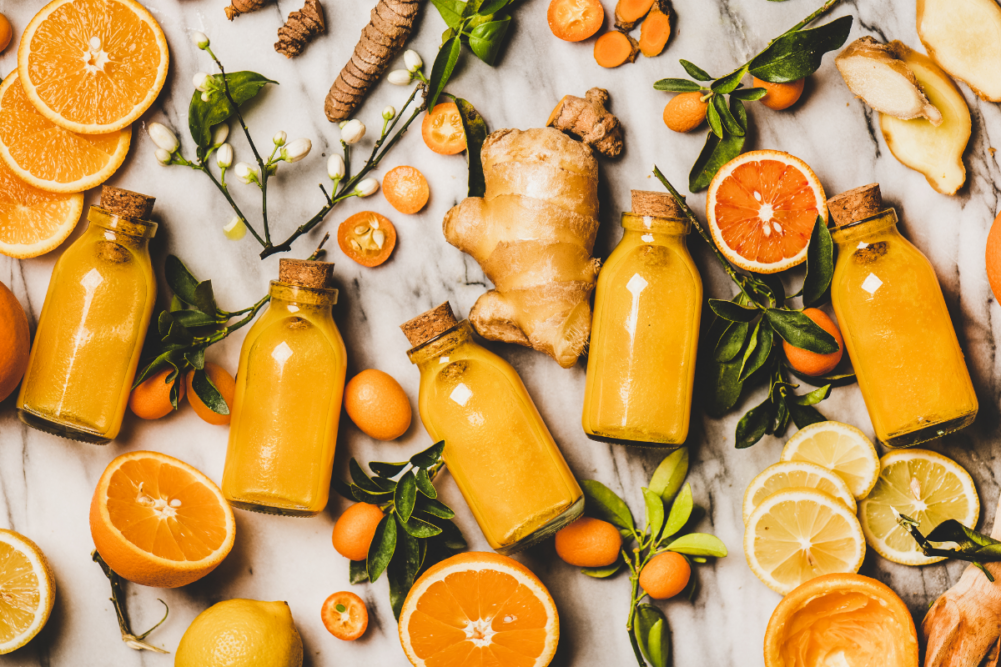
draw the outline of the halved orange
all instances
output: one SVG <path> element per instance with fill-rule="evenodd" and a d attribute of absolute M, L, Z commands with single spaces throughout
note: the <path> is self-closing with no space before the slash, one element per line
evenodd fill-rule
<path fill-rule="evenodd" d="M 90 523 L 93 539 L 98 552 L 112 570 L 129 581 L 153 587 L 172 588 L 189 584 L 205 576 L 218 566 L 231 550 L 235 535 L 235 524 L 232 510 L 217 486 L 205 475 L 182 461 L 156 452 L 140 451 L 122 455 L 111 462 L 98 482 L 90 509 Z"/>
<path fill-rule="evenodd" d="M 22 181 L 0 159 L 0 254 L 20 259 L 35 257 L 55 249 L 68 237 L 79 220 L 82 213 L 84 198 L 82 194 L 58 194 L 42 191 Z"/>
<path fill-rule="evenodd" d="M 28 98 L 40 113 L 57 125 L 71 131 L 86 134 L 100 134 L 122 129 L 140 117 L 153 102 L 164 85 L 169 63 L 168 46 L 162 30 L 151 14 L 135 0 L 53 0 L 34 16 L 24 31 L 18 51 L 18 72 Z"/>
<path fill-rule="evenodd" d="M 508 557 L 493 553 L 467 552 L 452 557 L 433 566 L 415 582 L 403 605 L 399 623 L 401 642 L 408 659 L 416 667 L 546 667 L 553 659 L 559 639 L 559 620 L 554 601 L 543 584 L 528 568 Z"/>
<path fill-rule="evenodd" d="M 65 130 L 41 115 L 29 101 L 20 83 L 18 74 L 14 72 L 0 84 L 0 157 L 18 177 L 36 187 L 50 192 L 69 193 L 81 192 L 99 185 L 111 177 L 124 161 L 130 147 L 131 127 L 106 134 L 86 135 Z"/>
<path fill-rule="evenodd" d="M 810 238 L 818 216 L 827 221 L 826 195 L 817 177 L 808 165 L 800 159 L 787 153 L 770 150 L 760 150 L 742 154 L 722 167 L 712 179 L 707 195 L 707 216 L 711 232 L 718 247 L 730 262 L 743 269 L 758 273 L 775 273 L 797 265 L 805 261 Z"/>

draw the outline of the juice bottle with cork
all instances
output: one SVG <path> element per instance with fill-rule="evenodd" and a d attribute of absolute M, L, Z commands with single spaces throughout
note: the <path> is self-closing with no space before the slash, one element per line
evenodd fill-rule
<path fill-rule="evenodd" d="M 101 444 L 114 440 L 121 426 L 156 299 L 156 283 L 147 246 L 158 226 L 149 220 L 155 198 L 104 185 L 100 204 L 88 210 L 89 228 L 62 254 L 53 271 L 17 403 L 19 418 L 29 426 L 72 439 Z"/>
<path fill-rule="evenodd" d="M 836 228 L 832 234 L 839 251 L 831 288 L 832 303 L 877 437 L 887 447 L 910 447 L 972 424 L 978 410 L 978 400 L 935 271 L 925 256 L 898 231 L 896 210 L 883 206 L 878 184 L 872 184 L 835 196 L 828 203 Z"/>
<path fill-rule="evenodd" d="M 700 275 L 684 242 L 691 225 L 671 196 L 654 192 L 632 191 L 632 211 L 621 216 L 625 234 L 598 274 L 582 422 L 587 437 L 600 441 L 661 447 L 675 447 L 683 444 L 688 434 L 703 291 Z"/>
<path fill-rule="evenodd" d="M 269 306 L 248 333 L 241 350 L 222 487 L 223 494 L 234 507 L 266 513 L 305 517 L 319 513 L 327 506 L 346 371 L 346 349 L 331 312 L 339 292 L 332 287 L 333 264 L 327 262 L 281 259 L 278 280 L 271 282 Z"/>
<path fill-rule="evenodd" d="M 504 554 L 519 551 L 548 537 L 580 516 L 583 510 L 583 494 L 517 372 L 506 361 L 474 342 L 469 320 L 457 321 L 447 301 L 401 326 L 413 348 L 407 354 L 420 371 L 419 414 L 431 438 L 444 441 L 443 458 L 492 549 Z"/>

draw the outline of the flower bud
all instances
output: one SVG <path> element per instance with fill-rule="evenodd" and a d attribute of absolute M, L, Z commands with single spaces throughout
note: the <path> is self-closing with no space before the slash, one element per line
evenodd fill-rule
<path fill-rule="evenodd" d="M 406 86 L 410 84 L 412 80 L 412 76 L 409 71 L 400 69 L 401 70 L 394 70 L 389 73 L 387 77 L 388 82 L 394 85 L 401 86 Z"/>
<path fill-rule="evenodd" d="M 348 123 L 350 121 L 344 120 L 342 122 L 341 120 L 338 124 L 339 129 L 343 129 Z"/>
<path fill-rule="evenodd" d="M 208 92 L 202 92 L 201 96 L 201 100 L 206 103 L 210 103 L 211 97 Z"/>
<path fill-rule="evenodd" d="M 179 146 L 179 142 L 177 136 L 169 128 L 162 124 L 157 122 L 153 122 L 149 124 L 147 131 L 150 137 L 157 147 L 169 153 L 175 152 Z"/>
<path fill-rule="evenodd" d="M 229 239 L 234 241 L 242 239 L 246 234 L 247 229 L 245 224 L 241 218 L 235 215 L 223 228 L 224 233 Z"/>
<path fill-rule="evenodd" d="M 252 168 L 249 164 L 242 162 L 236 164 L 234 170 L 237 177 L 243 182 L 247 184 L 255 183 L 259 182 L 259 176 L 257 170 Z"/>
<path fill-rule="evenodd" d="M 396 115 L 396 109 L 390 105 L 385 107 L 382 113 L 382 118 L 387 121 L 392 120 Z"/>
<path fill-rule="evenodd" d="M 213 131 L 212 142 L 212 146 L 219 146 L 225 143 L 230 133 L 230 128 L 229 124 L 224 122 L 214 127 Z"/>
<path fill-rule="evenodd" d="M 341 140 L 348 144 L 355 144 L 363 138 L 366 132 L 366 126 L 360 121 L 356 119 L 352 119 L 341 127 Z"/>
<path fill-rule="evenodd" d="M 219 148 L 216 154 L 217 156 L 217 165 L 221 168 L 228 168 L 232 165 L 234 157 L 234 151 L 232 145 L 224 142 Z"/>
<path fill-rule="evenodd" d="M 421 56 L 413 50 L 407 50 L 404 54 L 404 61 L 408 70 L 412 73 L 415 72 L 423 67 L 423 62 Z"/>
<path fill-rule="evenodd" d="M 296 162 L 306 157 L 311 150 L 311 141 L 305 138 L 301 138 L 292 141 L 285 147 L 281 151 L 281 159 L 290 163 Z"/>
<path fill-rule="evenodd" d="M 198 72 L 193 77 L 192 82 L 196 90 L 203 92 L 208 92 L 211 88 L 211 78 L 209 74 L 204 72 Z"/>
<path fill-rule="evenodd" d="M 346 172 L 345 162 L 344 161 L 340 154 L 334 153 L 328 158 L 327 165 L 327 171 L 328 175 L 331 180 L 337 181 L 343 178 Z"/>
<path fill-rule="evenodd" d="M 379 182 L 373 178 L 365 178 L 357 186 L 355 192 L 358 196 L 365 197 L 373 195 L 379 188 Z"/>
<path fill-rule="evenodd" d="M 172 154 L 166 150 L 159 148 L 155 152 L 155 156 L 157 160 L 161 165 L 166 166 L 170 164 L 172 159 Z"/>
<path fill-rule="evenodd" d="M 198 48 L 203 50 L 209 47 L 210 42 L 208 37 L 204 33 L 199 31 L 192 32 L 191 39 L 192 41 Z"/>
<path fill-rule="evenodd" d="M 287 140 L 287 134 L 283 131 L 279 131 L 273 138 L 273 143 L 279 147 L 284 146 Z"/>

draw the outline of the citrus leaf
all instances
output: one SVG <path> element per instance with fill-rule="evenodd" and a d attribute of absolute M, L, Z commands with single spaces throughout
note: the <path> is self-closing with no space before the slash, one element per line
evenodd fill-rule
<path fill-rule="evenodd" d="M 396 463 L 378 462 L 371 462 L 367 465 L 377 474 L 386 478 L 391 478 L 397 474 L 409 465 L 409 462 L 403 462 Z"/>
<path fill-rule="evenodd" d="M 502 18 L 475 26 L 469 33 L 468 41 L 470 48 L 477 57 L 488 65 L 494 65 L 502 47 L 511 22 L 511 17 L 507 16 Z"/>
<path fill-rule="evenodd" d="M 455 515 L 454 511 L 444 504 L 436 500 L 419 495 L 416 499 L 416 509 L 442 519 L 452 519 Z"/>
<path fill-rule="evenodd" d="M 199 282 L 191 273 L 179 258 L 173 255 L 167 255 L 164 268 L 166 282 L 177 298 L 191 306 L 197 306 L 195 290 Z"/>
<path fill-rule="evenodd" d="M 688 521 L 692 513 L 694 504 L 690 484 L 685 484 L 683 488 L 674 501 L 671 508 L 666 525 L 664 527 L 663 537 L 666 538 L 677 534 L 685 525 Z"/>
<path fill-rule="evenodd" d="M 394 504 L 397 514 L 402 521 L 406 522 L 410 520 L 416 502 L 417 490 L 417 486 L 416 479 L 412 470 L 408 470 L 400 479 L 395 489 Z"/>
<path fill-rule="evenodd" d="M 741 394 L 743 383 L 739 380 L 740 364 L 736 362 L 722 363 L 717 362 L 710 355 L 706 360 L 708 368 L 704 381 L 704 388 L 706 402 L 705 409 L 710 416 L 719 418 L 735 406 Z"/>
<path fill-rule="evenodd" d="M 450 29 L 457 29 L 462 22 L 464 14 L 463 12 L 466 7 L 466 3 L 461 0 L 431 0 Z"/>
<path fill-rule="evenodd" d="M 731 322 L 750 322 L 760 313 L 760 309 L 746 307 L 730 301 L 710 298 L 708 303 L 712 311 L 718 316 Z"/>
<path fill-rule="evenodd" d="M 349 568 L 349 582 L 352 584 L 357 584 L 367 582 L 368 580 L 367 562 L 364 559 L 359 561 L 350 561 Z"/>
<path fill-rule="evenodd" d="M 764 402 L 748 411 L 740 420 L 736 428 L 736 449 L 742 449 L 747 448 L 757 443 L 766 433 L 773 422 L 775 415 L 775 407 L 770 399 L 766 398 Z"/>
<path fill-rule="evenodd" d="M 451 521 L 445 521 L 438 526 L 441 531 L 441 535 L 435 539 L 441 540 L 444 545 L 449 549 L 453 551 L 460 551 L 465 550 L 468 546 L 459 528 Z"/>
<path fill-rule="evenodd" d="M 195 370 L 192 382 L 192 388 L 200 400 L 215 413 L 222 415 L 230 415 L 230 410 L 225 400 L 208 375 L 203 369 Z"/>
<path fill-rule="evenodd" d="M 729 135 L 722 140 L 710 131 L 707 135 L 707 140 L 689 175 L 689 190 L 694 193 L 706 189 L 713 177 L 723 165 L 739 155 L 744 145 L 745 138 L 741 136 Z"/>
<path fill-rule="evenodd" d="M 748 65 L 750 73 L 762 80 L 774 83 L 787 83 L 804 78 L 818 69 L 826 52 L 840 48 L 845 42 L 850 32 L 854 17 L 845 16 L 813 29 L 800 30 L 784 34 L 773 42 Z"/>
<path fill-rule="evenodd" d="M 620 571 L 624 565 L 624 562 L 620 557 L 616 562 L 608 566 L 588 568 L 582 568 L 581 572 L 590 577 L 600 579 L 608 578 L 614 575 Z"/>
<path fill-rule="evenodd" d="M 758 370 L 764 366 L 771 356 L 774 338 L 771 328 L 766 319 L 761 319 L 756 327 L 752 342 L 748 347 L 748 350 L 743 357 L 740 381 L 745 381 Z"/>
<path fill-rule="evenodd" d="M 433 64 L 428 86 L 427 109 L 433 109 L 441 93 L 451 77 L 459 57 L 462 44 L 458 36 L 449 39 L 442 46 Z"/>
<path fill-rule="evenodd" d="M 344 498 L 353 501 L 357 501 L 352 492 L 351 486 L 347 483 L 335 476 L 332 480 L 332 484 L 335 491 L 337 493 Z"/>
<path fill-rule="evenodd" d="M 767 89 L 758 87 L 752 87 L 754 88 L 742 89 L 738 89 L 733 91 L 729 96 L 745 101 L 755 101 L 760 99 L 768 93 Z"/>
<path fill-rule="evenodd" d="M 398 620 L 404 602 L 415 580 L 421 565 L 420 548 L 418 540 L 405 531 L 397 530 L 397 545 L 393 557 L 388 566 L 387 573 L 391 606 L 395 617 Z"/>
<path fill-rule="evenodd" d="M 404 530 L 412 536 L 418 538 L 427 538 L 437 536 L 443 532 L 441 528 L 429 522 L 411 515 L 410 519 L 402 524 Z"/>
<path fill-rule="evenodd" d="M 393 515 L 385 515 L 378 524 L 369 549 L 367 561 L 367 570 L 370 581 L 374 583 L 385 570 L 392 558 L 397 544 L 397 523 Z"/>
<path fill-rule="evenodd" d="M 660 609 L 650 604 L 641 604 L 636 607 L 634 622 L 634 630 L 637 642 L 643 655 L 652 667 L 668 667 L 671 655 L 670 636 L 666 618 Z"/>
<path fill-rule="evenodd" d="M 826 385 L 803 395 L 794 397 L 795 404 L 799 406 L 812 406 L 824 400 L 830 395 L 831 385 Z"/>
<path fill-rule="evenodd" d="M 208 148 L 212 141 L 212 128 L 224 122 L 234 115 L 236 110 L 224 93 L 222 74 L 210 76 L 210 85 L 216 89 L 208 94 L 208 101 L 203 100 L 201 91 L 195 90 L 189 104 L 188 121 L 190 134 L 200 148 Z M 253 98 L 268 84 L 278 83 L 254 72 L 242 71 L 227 74 L 226 79 L 230 95 L 238 107 Z"/>
<path fill-rule="evenodd" d="M 712 91 L 720 95 L 726 95 L 737 89 L 741 82 L 741 80 L 747 73 L 748 66 L 745 65 L 728 75 L 714 81 L 711 87 Z"/>
<path fill-rule="evenodd" d="M 410 459 L 410 463 L 416 467 L 426 469 L 431 468 L 439 462 L 444 448 L 444 441 L 440 441 L 426 449 L 414 455 Z"/>
<path fill-rule="evenodd" d="M 805 382 L 814 386 L 822 386 L 829 383 L 832 387 L 844 386 L 856 383 L 857 379 L 855 373 L 846 373 L 822 376 L 809 376 L 801 373 L 786 364 L 786 368 L 794 375 Z"/>
<path fill-rule="evenodd" d="M 730 362 L 743 348 L 749 329 L 749 323 L 745 322 L 729 322 L 727 327 L 718 342 L 714 351 L 714 357 L 717 362 Z"/>
<path fill-rule="evenodd" d="M 703 70 L 689 61 L 682 59 L 679 62 L 690 76 L 698 81 L 704 81 L 702 82 L 712 81 L 713 77 Z"/>
<path fill-rule="evenodd" d="M 485 192 L 485 179 L 482 166 L 481 153 L 482 146 L 488 134 L 488 129 L 485 121 L 481 114 L 467 101 L 457 97 L 451 96 L 457 106 L 462 123 L 466 140 L 466 154 L 468 171 L 467 192 L 467 197 L 482 197 Z"/>
<path fill-rule="evenodd" d="M 723 126 L 729 134 L 740 136 L 744 136 L 745 130 L 734 117 L 729 108 L 724 98 L 720 95 L 713 95 L 713 105 L 721 121 Z"/>
<path fill-rule="evenodd" d="M 669 92 L 696 92 L 702 90 L 702 86 L 697 83 L 685 79 L 677 78 L 667 78 L 656 81 L 653 87 L 657 90 Z"/>
<path fill-rule="evenodd" d="M 715 104 L 710 104 L 707 108 L 706 118 L 711 131 L 718 137 L 722 139 L 725 135 L 722 123 L 716 108 Z"/>
<path fill-rule="evenodd" d="M 701 533 L 690 533 L 679 538 L 668 545 L 667 550 L 691 556 L 699 556 L 720 558 L 727 556 L 727 550 L 724 543 L 717 536 Z"/>
<path fill-rule="evenodd" d="M 786 341 L 795 347 L 820 354 L 829 354 L 840 350 L 835 338 L 821 328 L 800 311 L 770 308 L 765 310 L 765 315 L 775 332 Z"/>
<path fill-rule="evenodd" d="M 826 418 L 817 410 L 811 406 L 800 406 L 793 402 L 787 402 L 793 421 L 800 430 L 811 424 L 826 421 Z"/>
<path fill-rule="evenodd" d="M 431 481 L 427 469 L 421 468 L 417 470 L 416 477 L 417 487 L 421 494 L 430 499 L 434 499 L 437 498 L 437 492 Z"/>
<path fill-rule="evenodd" d="M 632 532 L 634 528 L 633 518 L 625 502 L 603 484 L 594 480 L 583 480 L 581 485 L 585 498 L 585 514 L 607 521 L 617 527 Z"/>
<path fill-rule="evenodd" d="M 664 502 L 670 502 L 680 489 L 687 475 L 689 467 L 689 453 L 687 447 L 680 447 L 663 459 L 654 473 L 650 480 L 649 489 L 660 496 Z"/>
<path fill-rule="evenodd" d="M 813 230 L 808 248 L 806 264 L 806 274 L 803 287 L 803 307 L 809 307 L 821 301 L 828 289 L 833 277 L 833 244 L 831 235 L 823 218 L 818 216 Z"/>
<path fill-rule="evenodd" d="M 644 496 L 646 525 L 649 533 L 655 540 L 659 534 L 664 524 L 664 502 L 659 494 L 645 487 L 642 490 Z"/>

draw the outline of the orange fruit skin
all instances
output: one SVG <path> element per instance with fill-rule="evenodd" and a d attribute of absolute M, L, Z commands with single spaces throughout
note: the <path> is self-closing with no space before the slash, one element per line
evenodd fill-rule
<path fill-rule="evenodd" d="M 705 120 L 708 107 L 708 103 L 702 100 L 703 93 L 696 91 L 676 94 L 668 103 L 664 109 L 663 118 L 666 126 L 673 131 L 682 133 L 691 131 L 699 127 Z"/>
<path fill-rule="evenodd" d="M 357 263 L 368 268 L 374 268 L 386 262 L 395 249 L 397 237 L 395 227 L 388 219 L 377 213 L 369 211 L 362 211 L 349 217 L 339 225 L 337 236 L 338 244 L 343 253 Z M 374 255 L 361 254 L 353 249 L 350 244 L 354 229 L 361 224 L 366 224 L 370 216 L 375 216 L 379 222 L 380 227 L 385 233 L 386 237 L 381 251 Z"/>
<path fill-rule="evenodd" d="M 795 104 L 800 98 L 804 89 L 805 78 L 790 83 L 772 83 L 753 77 L 752 87 L 764 88 L 769 92 L 758 101 L 773 110 L 784 110 Z"/>
<path fill-rule="evenodd" d="M 986 267 L 987 277 L 993 294 L 996 300 L 1001 301 L 1001 221 L 1001 213 L 999 213 L 992 224 L 986 243 Z"/>
<path fill-rule="evenodd" d="M 433 152 L 444 155 L 454 155 L 466 150 L 466 140 L 461 118 L 457 107 L 454 102 L 444 102 L 436 104 L 433 110 L 426 113 L 422 121 L 422 137 L 427 145 Z"/>
<path fill-rule="evenodd" d="M 171 366 L 145 380 L 132 391 L 128 404 L 133 413 L 140 418 L 150 420 L 160 419 L 173 411 L 173 406 L 170 400 L 170 393 L 173 383 L 168 383 L 167 378 L 174 370 Z M 182 381 L 179 386 L 178 405 L 183 400 L 186 392 L 186 382 Z"/>
<path fill-rule="evenodd" d="M 680 554 L 672 552 L 664 552 L 653 557 L 647 564 L 640 573 L 639 584 L 650 597 L 657 600 L 668 599 L 682 592 L 688 584 L 691 574 L 691 566 L 685 557 Z"/>
<path fill-rule="evenodd" d="M 190 370 L 186 375 L 185 382 L 189 401 L 198 416 L 208 423 L 215 425 L 228 425 L 231 420 L 235 391 L 235 379 L 223 367 L 211 362 L 205 362 L 204 369 L 209 378 L 223 397 L 230 410 L 230 414 L 224 415 L 217 413 L 207 406 L 198 396 L 193 387 L 194 370 Z"/>
<path fill-rule="evenodd" d="M 383 512 L 378 506 L 366 503 L 356 503 L 348 508 L 338 519 L 335 524 L 332 535 L 332 542 L 335 549 L 338 553 L 352 561 L 361 561 L 367 559 L 369 549 L 378 525 L 384 516 Z"/>
<path fill-rule="evenodd" d="M 30 334 L 28 321 L 25 312 L 14 295 L 4 284 L 0 282 L 0 402 L 12 394 L 20 382 L 27 368 L 30 349 Z"/>
<path fill-rule="evenodd" d="M 617 529 L 609 522 L 589 517 L 582 517 L 556 533 L 555 540 L 556 552 L 562 560 L 571 565 L 581 567 L 602 567 L 614 563 L 622 546 L 622 539 Z"/>
<path fill-rule="evenodd" d="M 341 640 L 352 641 L 361 637 L 367 629 L 368 621 L 368 612 L 364 601 L 357 595 L 351 592 L 344 591 L 335 593 L 329 596 L 324 603 L 321 610 L 321 619 L 326 629 L 334 636 Z M 348 618 L 344 619 L 341 612 L 337 611 L 336 606 L 339 604 L 345 607 Z"/>
<path fill-rule="evenodd" d="M 13 34 L 12 27 L 5 15 L 0 14 L 0 52 L 2 52 L 6 49 L 10 42 Z"/>
<path fill-rule="evenodd" d="M 422 173 L 414 167 L 406 166 L 398 166 L 387 173 L 383 178 L 381 189 L 385 198 L 398 212 L 409 215 L 416 214 L 426 205 L 430 194 L 428 182 Z"/>
<path fill-rule="evenodd" d="M 824 375 L 830 372 L 838 365 L 842 358 L 844 350 L 844 341 L 839 329 L 830 317 L 824 311 L 814 308 L 807 308 L 802 313 L 825 331 L 834 337 L 839 347 L 838 351 L 827 354 L 821 354 L 795 347 L 783 340 L 783 350 L 790 365 L 799 372 L 812 377 Z"/>
<path fill-rule="evenodd" d="M 594 35 L 604 25 L 604 8 L 598 0 L 552 0 L 547 11 L 547 20 L 553 35 L 564 41 L 575 42 L 583 41 Z"/>
<path fill-rule="evenodd" d="M 388 374 L 375 369 L 367 369 L 354 376 L 345 387 L 344 403 L 346 411 L 356 426 L 372 438 L 385 441 L 396 439 L 404 434 L 409 428 L 412 418 L 412 409 L 406 394 L 398 382 Z"/>

